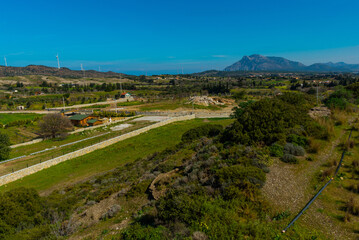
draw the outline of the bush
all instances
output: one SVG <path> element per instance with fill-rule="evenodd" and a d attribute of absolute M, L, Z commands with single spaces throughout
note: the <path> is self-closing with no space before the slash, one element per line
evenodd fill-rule
<path fill-rule="evenodd" d="M 309 147 L 307 149 L 309 153 L 318 153 L 320 148 L 320 145 L 317 141 L 311 140 L 309 142 Z"/>
<path fill-rule="evenodd" d="M 311 156 L 309 156 L 305 158 L 307 159 L 305 160 L 310 161 L 314 161 L 314 158 Z"/>
<path fill-rule="evenodd" d="M 137 240 L 145 240 L 149 239 L 154 240 L 159 240 L 164 239 L 163 232 L 166 229 L 162 226 L 157 227 L 147 226 L 143 226 L 138 223 L 137 223 L 124 230 L 122 233 L 121 239 L 128 240 L 132 240 L 136 239 Z"/>
<path fill-rule="evenodd" d="M 298 160 L 294 155 L 290 154 L 284 154 L 282 158 L 281 159 L 283 162 L 288 163 L 296 164 L 300 162 Z"/>
<path fill-rule="evenodd" d="M 346 208 L 348 212 L 354 215 L 359 216 L 359 205 L 357 201 L 353 198 L 351 198 L 346 204 Z"/>
<path fill-rule="evenodd" d="M 349 188 L 349 190 L 355 193 L 359 193 L 359 183 L 355 183 L 357 184 L 351 184 Z"/>
<path fill-rule="evenodd" d="M 141 194 L 144 194 L 148 188 L 152 181 L 153 180 L 146 180 L 141 182 L 136 185 L 135 185 L 127 192 L 126 197 L 129 198 L 137 197 Z"/>
<path fill-rule="evenodd" d="M 182 141 L 185 142 L 190 142 L 205 136 L 206 137 L 213 137 L 218 135 L 223 131 L 223 127 L 222 125 L 214 124 L 209 124 L 205 125 L 195 128 L 189 130 L 182 135 Z"/>
<path fill-rule="evenodd" d="M 303 147 L 294 145 L 290 143 L 287 143 L 284 147 L 284 151 L 286 154 L 290 154 L 296 156 L 303 156 L 305 155 L 305 151 Z"/>
<path fill-rule="evenodd" d="M 283 152 L 284 150 L 283 146 L 280 145 L 275 143 L 275 145 L 274 143 L 271 147 L 270 145 L 270 149 L 269 147 L 271 156 L 277 157 L 281 157 L 283 156 Z"/>
<path fill-rule="evenodd" d="M 308 139 L 305 137 L 294 134 L 289 134 L 291 135 L 287 136 L 287 142 L 288 142 L 304 147 L 308 145 Z"/>
<path fill-rule="evenodd" d="M 217 179 L 217 183 L 221 186 L 228 184 L 226 183 L 239 182 L 243 182 L 248 181 L 260 187 L 261 187 L 265 184 L 266 176 L 264 172 L 260 169 L 256 167 L 251 166 L 233 165 L 233 166 L 221 168 L 221 169 L 217 171 L 216 175 Z"/>
<path fill-rule="evenodd" d="M 232 126 L 226 129 L 221 138 L 222 142 L 230 142 L 241 143 L 247 145 L 258 143 L 263 143 L 267 145 L 271 145 L 275 142 L 283 142 L 286 140 L 286 136 L 290 130 L 297 126 L 302 126 L 306 132 L 312 134 L 312 132 L 321 137 L 326 137 L 322 131 L 324 130 L 320 126 L 315 124 L 314 120 L 310 118 L 307 113 L 311 106 L 311 102 L 302 94 L 284 94 L 283 96 L 277 97 L 271 99 L 267 98 L 261 100 L 253 103 L 241 110 L 241 114 L 234 114 L 237 119 Z"/>
<path fill-rule="evenodd" d="M 0 134 L 0 160 L 4 160 L 8 159 L 11 151 L 10 144 L 10 140 L 8 136 L 9 135 L 4 134 Z"/>

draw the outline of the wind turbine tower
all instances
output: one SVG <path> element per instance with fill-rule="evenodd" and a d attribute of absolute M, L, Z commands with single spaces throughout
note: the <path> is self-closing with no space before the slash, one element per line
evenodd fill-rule
<path fill-rule="evenodd" d="M 4 55 L 5 67 L 7 67 L 7 60 L 5 56 Z"/>
<path fill-rule="evenodd" d="M 81 70 L 83 73 L 83 77 L 85 77 L 85 72 L 83 66 L 83 64 L 81 64 Z"/>
<path fill-rule="evenodd" d="M 57 53 L 56 57 L 57 59 L 58 69 L 60 69 L 60 66 L 59 57 Z"/>

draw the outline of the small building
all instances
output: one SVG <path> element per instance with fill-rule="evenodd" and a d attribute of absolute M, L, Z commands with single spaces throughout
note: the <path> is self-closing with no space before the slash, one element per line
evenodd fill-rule
<path fill-rule="evenodd" d="M 126 93 L 122 93 L 120 97 L 121 98 L 130 98 L 131 96 L 131 94 L 127 92 Z"/>
<path fill-rule="evenodd" d="M 74 126 L 88 126 L 88 123 L 87 123 L 89 120 L 95 118 L 90 115 L 84 114 L 76 114 L 69 117 L 69 118 Z"/>
<path fill-rule="evenodd" d="M 25 107 L 23 106 L 17 106 L 17 108 L 15 109 L 20 110 L 25 110 Z"/>
<path fill-rule="evenodd" d="M 87 123 L 89 126 L 94 126 L 102 124 L 102 121 L 98 119 L 93 118 L 93 119 L 88 120 Z"/>

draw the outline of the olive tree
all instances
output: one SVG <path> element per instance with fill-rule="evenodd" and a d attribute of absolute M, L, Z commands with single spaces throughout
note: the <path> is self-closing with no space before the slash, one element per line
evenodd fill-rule
<path fill-rule="evenodd" d="M 63 137 L 64 136 L 65 136 L 67 132 L 73 129 L 73 126 L 71 122 L 68 118 L 63 116 L 60 114 L 48 114 L 43 117 L 39 124 L 40 130 L 40 135 L 45 138 L 55 138 L 59 136 Z"/>

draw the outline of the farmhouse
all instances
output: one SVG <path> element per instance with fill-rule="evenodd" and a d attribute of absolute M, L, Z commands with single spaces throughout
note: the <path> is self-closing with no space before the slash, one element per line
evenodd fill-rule
<path fill-rule="evenodd" d="M 127 92 L 125 93 L 121 93 L 121 98 L 130 98 L 131 96 L 131 94 Z"/>
<path fill-rule="evenodd" d="M 88 121 L 92 119 L 94 119 L 96 118 L 90 115 L 84 114 L 76 114 L 74 115 L 69 117 L 69 118 L 74 126 L 89 126 Z"/>
<path fill-rule="evenodd" d="M 98 119 L 93 118 L 93 119 L 88 120 L 87 123 L 89 126 L 94 126 L 102 124 L 102 121 Z"/>

